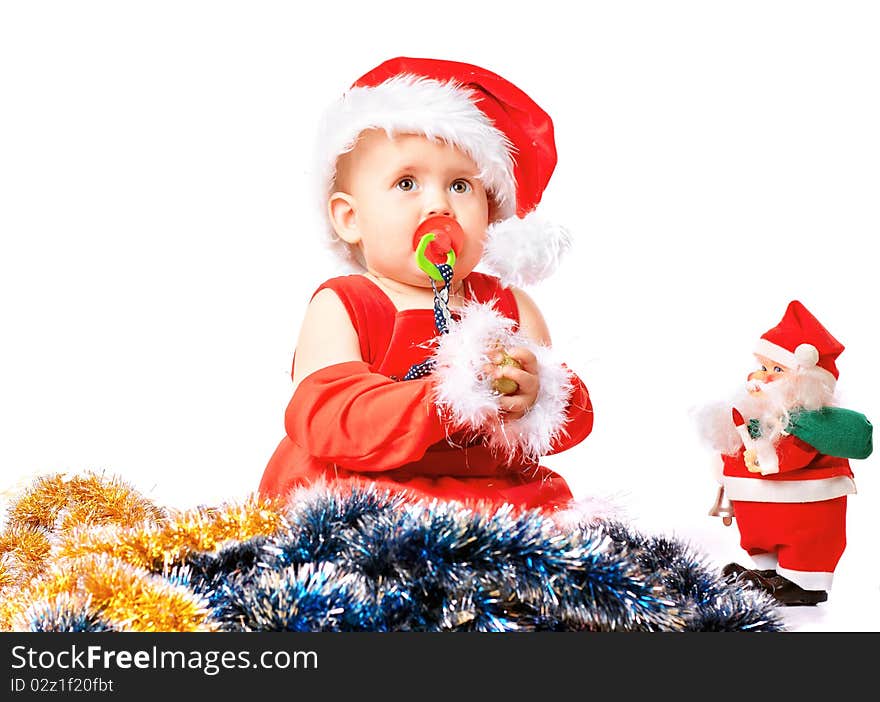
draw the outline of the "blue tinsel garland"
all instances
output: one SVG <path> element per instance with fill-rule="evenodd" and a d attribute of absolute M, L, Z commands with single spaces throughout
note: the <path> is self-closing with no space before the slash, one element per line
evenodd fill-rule
<path fill-rule="evenodd" d="M 410 501 L 365 487 L 348 492 L 310 491 L 305 499 L 292 501 L 286 513 L 287 525 L 272 536 L 235 543 L 215 553 L 192 553 L 181 562 L 156 566 L 156 573 L 203 596 L 210 605 L 210 620 L 224 631 L 779 631 L 784 629 L 775 604 L 766 594 L 727 583 L 684 544 L 673 539 L 643 535 L 618 522 L 591 523 L 564 529 L 538 512 L 516 512 L 505 508 L 484 512 L 452 503 Z M 108 631 L 114 626 L 87 612 L 57 605 L 50 610 L 35 608 L 31 629 L 41 631 Z"/>

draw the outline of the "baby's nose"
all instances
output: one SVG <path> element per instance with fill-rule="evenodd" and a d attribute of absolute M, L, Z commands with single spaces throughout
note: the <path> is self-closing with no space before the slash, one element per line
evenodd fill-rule
<path fill-rule="evenodd" d="M 426 190 L 426 198 L 424 204 L 425 209 L 424 214 L 425 217 L 436 216 L 444 216 L 451 217 L 453 213 L 450 203 L 445 191 L 439 188 L 435 188 Z"/>
<path fill-rule="evenodd" d="M 446 203 L 441 203 L 433 202 L 426 212 L 426 216 L 444 216 L 451 217 L 453 213 L 451 207 Z"/>

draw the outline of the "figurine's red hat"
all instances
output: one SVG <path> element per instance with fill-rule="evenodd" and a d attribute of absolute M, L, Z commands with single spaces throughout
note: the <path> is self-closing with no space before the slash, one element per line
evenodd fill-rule
<path fill-rule="evenodd" d="M 832 383 L 838 378 L 839 373 L 835 362 L 844 348 L 801 302 L 795 300 L 790 302 L 780 322 L 761 336 L 753 352 L 762 355 L 791 368 L 810 368 L 815 367 L 823 370 L 831 376 Z"/>
<path fill-rule="evenodd" d="M 503 230 L 504 250 L 497 253 L 499 259 L 515 258 L 514 271 L 497 271 L 505 265 L 487 250 L 487 262 L 507 282 L 526 284 L 547 276 L 568 244 L 568 234 L 562 228 L 545 225 L 530 216 L 537 207 L 557 163 L 553 124 L 549 115 L 524 92 L 503 77 L 472 64 L 437 59 L 400 57 L 385 61 L 355 81 L 349 90 L 325 113 L 318 142 L 323 198 L 331 193 L 339 156 L 353 149 L 362 131 L 381 128 L 389 135 L 418 134 L 454 145 L 470 157 L 480 170 L 482 182 L 493 199 L 499 219 L 491 228 Z M 348 250 L 339 242 L 338 252 L 348 257 Z M 524 243 L 529 254 L 516 256 Z M 544 259 L 555 258 L 552 266 Z"/>

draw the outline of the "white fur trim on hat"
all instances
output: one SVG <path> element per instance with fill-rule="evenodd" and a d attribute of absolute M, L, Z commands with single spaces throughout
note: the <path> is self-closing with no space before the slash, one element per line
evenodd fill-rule
<path fill-rule="evenodd" d="M 382 129 L 390 136 L 401 134 L 418 134 L 454 145 L 470 157 L 480 170 L 479 177 L 487 191 L 491 194 L 502 218 L 512 216 L 516 205 L 516 184 L 513 173 L 514 165 L 511 142 L 474 103 L 479 99 L 474 92 L 453 81 L 447 82 L 406 74 L 393 77 L 374 87 L 354 87 L 325 112 L 316 144 L 320 187 L 321 207 L 325 208 L 336 174 L 337 159 L 355 147 L 359 134 L 368 129 Z M 346 259 L 351 259 L 348 247 L 329 228 L 333 248 Z"/>
<path fill-rule="evenodd" d="M 796 348 L 794 353 L 763 338 L 760 338 L 752 352 L 778 362 L 787 367 L 795 369 L 813 369 L 823 375 L 832 388 L 836 385 L 837 380 L 832 373 L 817 365 L 819 357 L 818 351 L 812 344 L 801 344 Z"/>
<path fill-rule="evenodd" d="M 789 368 L 796 368 L 800 365 L 798 360 L 794 353 L 763 338 L 759 338 L 753 352 L 756 354 L 764 356 L 781 364 Z"/>
<path fill-rule="evenodd" d="M 536 461 L 549 453 L 555 440 L 564 433 L 567 420 L 567 407 L 573 388 L 570 372 L 554 356 L 552 349 L 540 345 L 512 331 L 513 321 L 504 317 L 488 304 L 468 303 L 462 310 L 461 319 L 450 322 L 448 333 L 440 336 L 435 354 L 435 400 L 439 409 L 453 426 L 484 437 L 490 450 L 510 461 L 518 452 L 528 460 Z M 519 419 L 506 422 L 500 409 L 500 396 L 494 393 L 482 369 L 489 361 L 488 352 L 499 346 L 506 348 L 520 346 L 528 348 L 537 356 L 540 387 L 535 404 Z"/>
<path fill-rule="evenodd" d="M 534 284 L 549 277 L 557 268 L 564 255 L 570 250 L 572 243 L 570 233 L 564 227 L 543 221 L 534 211 L 522 218 L 512 217 L 489 226 L 484 252 L 481 262 L 489 272 L 497 276 L 505 286 L 524 286 Z"/>

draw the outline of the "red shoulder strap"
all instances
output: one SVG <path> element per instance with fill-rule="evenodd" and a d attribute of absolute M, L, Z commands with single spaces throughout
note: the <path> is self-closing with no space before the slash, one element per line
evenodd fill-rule
<path fill-rule="evenodd" d="M 372 366 L 382 360 L 389 345 L 396 315 L 396 309 L 391 301 L 377 286 L 364 276 L 355 274 L 330 278 L 319 287 L 313 295 L 326 288 L 334 291 L 345 306 L 359 339 L 362 359 Z"/>
<path fill-rule="evenodd" d="M 471 291 L 471 297 L 481 303 L 492 303 L 496 310 L 504 316 L 515 321 L 518 327 L 520 321 L 517 303 L 511 290 L 503 286 L 497 277 L 473 271 L 467 278 L 467 283 Z"/>

